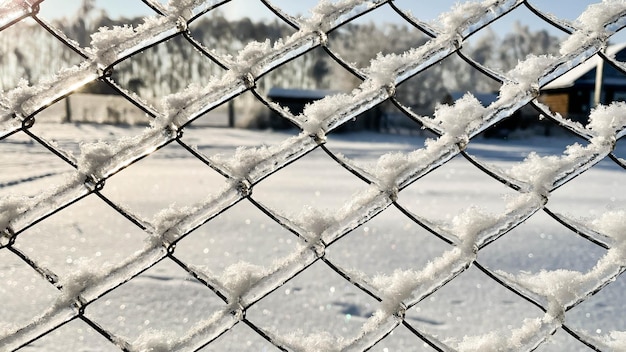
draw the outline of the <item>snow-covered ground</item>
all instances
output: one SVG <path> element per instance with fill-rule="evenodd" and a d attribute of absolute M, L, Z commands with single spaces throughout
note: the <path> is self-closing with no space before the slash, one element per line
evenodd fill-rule
<path fill-rule="evenodd" d="M 106 329 L 132 342 L 155 332 L 163 337 L 180 337 L 225 304 L 219 298 L 168 258 L 87 307 L 85 315 Z M 142 248 L 147 235 L 92 194 L 20 234 L 14 247 L 65 279 L 87 260 L 94 267 L 118 263 Z M 306 335 L 323 331 L 335 336 L 355 337 L 379 304 L 319 261 L 247 310 L 246 319 L 260 327 L 283 336 L 300 329 Z M 543 317 L 543 312 L 472 267 L 406 313 L 406 322 L 415 328 L 446 341 L 497 331 L 507 332 L 523 325 L 524 319 Z M 296 251 L 298 238 L 269 218 L 245 199 L 192 233 L 176 246 L 175 258 L 221 276 L 224 270 L 241 261 L 266 267 Z M 101 194 L 147 220 L 173 203 L 177 207 L 193 205 L 218 190 L 225 180 L 174 142 L 109 179 Z M 420 269 L 451 247 L 407 218 L 393 206 L 328 247 L 325 257 L 337 266 L 373 277 L 379 274 L 391 274 L 397 269 Z M 543 212 L 538 212 L 530 219 L 478 253 L 478 261 L 486 267 L 511 273 L 564 269 L 588 272 L 607 251 L 576 235 Z M 252 198 L 286 216 L 296 216 L 306 206 L 332 213 L 367 188 L 365 183 L 338 165 L 319 148 L 254 186 Z M 473 205 L 497 214 L 504 212 L 508 197 L 517 193 L 482 172 L 459 155 L 399 193 L 398 203 L 412 212 L 433 221 L 450 224 L 454 217 Z M 74 169 L 21 133 L 0 141 L 0 198 L 10 194 L 35 195 L 63 181 Z M 626 172 L 609 161 L 604 161 L 552 193 L 547 207 L 552 211 L 580 219 L 596 219 L 608 210 L 623 209 L 626 204 Z M 13 326 L 23 326 L 48 308 L 60 293 L 8 250 L 0 248 L 0 337 Z M 603 336 L 614 330 L 626 331 L 626 302 L 623 298 L 626 278 L 620 277 L 593 297 L 565 314 L 568 327 Z M 541 155 L 561 155 L 567 145 L 582 141 L 563 137 L 531 137 L 509 141 L 476 139 L 467 151 L 478 158 L 507 170 L 534 150 Z M 330 134 L 327 148 L 366 165 L 388 152 L 408 152 L 423 147 L 425 137 L 364 133 Z M 189 128 L 182 139 L 208 155 L 234 153 L 237 146 L 273 145 L 287 138 L 290 132 L 266 132 L 212 128 Z M 61 147 L 79 154 L 79 141 L 116 140 L 121 135 L 138 135 L 143 128 L 88 124 L 35 124 L 32 132 L 57 142 Z M 26 346 L 23 351 L 115 351 L 119 350 L 78 319 Z M 279 350 L 241 322 L 202 351 L 270 351 Z M 402 325 L 374 347 L 372 351 L 433 351 Z M 589 349 L 560 329 L 549 343 L 542 345 L 537 351 L 585 351 Z M 616 155 L 626 156 L 626 145 L 617 144 Z"/>

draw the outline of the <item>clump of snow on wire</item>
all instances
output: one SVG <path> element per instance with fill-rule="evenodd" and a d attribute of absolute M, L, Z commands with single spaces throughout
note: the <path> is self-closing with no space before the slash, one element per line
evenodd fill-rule
<path fill-rule="evenodd" d="M 310 334 L 306 334 L 300 330 L 297 330 L 286 335 L 278 337 L 277 338 L 280 342 L 290 348 L 290 350 L 306 352 L 338 352 L 342 350 L 342 345 L 344 340 L 343 337 L 336 337 L 327 332 L 319 332 Z"/>
<path fill-rule="evenodd" d="M 151 230 L 151 234 L 146 238 L 146 242 L 149 248 L 156 248 L 162 246 L 169 246 L 179 239 L 188 231 L 198 225 L 204 220 L 199 218 L 215 212 L 226 207 L 228 202 L 232 201 L 232 195 L 237 193 L 234 189 L 237 187 L 231 182 L 226 182 L 219 188 L 215 192 L 210 194 L 202 201 L 193 205 L 185 206 L 178 206 L 174 203 L 155 214 L 151 222 L 153 226 Z"/>
<path fill-rule="evenodd" d="M 507 75 L 510 80 L 504 82 L 499 93 L 499 101 L 510 101 L 529 94 L 537 94 L 539 89 L 539 79 L 549 72 L 551 68 L 556 62 L 556 57 L 545 55 L 538 56 L 530 55 L 518 63 L 515 68 L 509 71 Z M 498 104 L 498 102 L 493 104 Z"/>
<path fill-rule="evenodd" d="M 267 39 L 262 42 L 251 42 L 246 45 L 241 51 L 239 51 L 235 59 L 235 62 L 238 63 L 239 71 L 245 72 L 244 69 L 249 68 L 251 63 L 255 63 L 268 54 L 272 49 L 271 40 Z M 281 45 L 282 41 L 275 43 L 275 47 L 279 47 Z"/>
<path fill-rule="evenodd" d="M 452 225 L 449 231 L 458 238 L 464 246 L 466 251 L 470 251 L 477 241 L 480 233 L 486 229 L 493 228 L 497 223 L 500 218 L 497 215 L 488 213 L 476 206 L 472 206 L 452 219 Z"/>
<path fill-rule="evenodd" d="M 616 247 L 624 247 L 626 244 L 626 222 L 623 220 L 626 219 L 626 211 L 622 210 L 619 211 L 607 212 L 599 218 L 592 221 L 591 226 L 593 228 L 599 232 L 612 238 L 615 242 Z"/>
<path fill-rule="evenodd" d="M 432 260 L 426 266 L 420 270 L 411 269 L 405 270 L 396 269 L 391 275 L 381 275 L 375 276 L 372 280 L 372 285 L 380 291 L 383 295 L 379 315 L 384 316 L 388 316 L 396 313 L 400 308 L 402 304 L 413 296 L 415 290 L 421 288 L 425 291 L 430 290 L 446 282 L 448 277 L 458 270 L 459 267 L 464 267 L 473 260 L 473 256 L 467 256 L 463 251 L 458 248 L 454 248 L 445 252 L 440 256 Z M 423 294 L 423 292 L 417 292 L 417 294 Z"/>
<path fill-rule="evenodd" d="M 176 340 L 175 336 L 172 332 L 160 330 L 148 329 L 141 334 L 132 344 L 132 351 L 143 352 L 170 352 Z"/>
<path fill-rule="evenodd" d="M 597 138 L 596 143 L 611 143 L 623 136 L 625 132 L 626 122 L 626 102 L 614 102 L 609 105 L 601 105 L 593 109 L 590 115 L 587 129 Z"/>
<path fill-rule="evenodd" d="M 267 276 L 270 272 L 269 270 L 264 267 L 241 261 L 225 268 L 220 277 L 219 281 L 224 287 L 228 289 L 232 297 L 236 298 L 240 297 L 247 292 L 257 283 L 263 278 Z"/>
<path fill-rule="evenodd" d="M 463 26 L 463 24 L 473 19 L 479 18 L 485 15 L 485 10 L 490 6 L 497 4 L 499 0 L 486 0 L 482 2 L 456 2 L 451 11 L 439 15 L 437 20 L 433 24 L 440 28 L 444 33 L 451 34 L 456 34 L 459 28 Z"/>
<path fill-rule="evenodd" d="M 167 17 L 154 16 L 144 18 L 142 23 L 135 27 L 128 25 L 108 27 L 101 27 L 98 32 L 92 34 L 91 47 L 87 49 L 91 54 L 95 56 L 100 64 L 107 66 L 115 62 L 120 54 L 146 41 L 155 41 L 166 32 L 168 28 L 175 25 L 175 21 Z"/>
<path fill-rule="evenodd" d="M 626 212 L 622 211 L 617 211 L 604 214 L 599 218 L 591 222 L 591 226 L 596 230 L 611 238 L 615 241 L 611 247 L 603 257 L 599 259 L 595 266 L 589 271 L 585 273 L 577 271 L 561 269 L 548 271 L 544 269 L 537 273 L 523 272 L 515 275 L 498 270 L 499 275 L 518 284 L 527 289 L 546 298 L 550 305 L 550 309 L 567 309 L 607 282 L 613 281 L 622 271 L 622 267 L 626 265 L 626 225 L 623 220 Z"/>
<path fill-rule="evenodd" d="M 554 155 L 541 157 L 535 152 L 530 153 L 524 161 L 507 171 L 508 175 L 531 185 L 536 192 L 546 194 L 552 187 L 560 175 L 580 166 L 599 156 L 608 154 L 612 149 L 616 138 L 623 135 L 626 124 L 626 103 L 619 102 L 606 106 L 600 106 L 592 111 L 590 115 L 590 121 L 586 128 L 594 136 L 586 146 L 576 143 L 567 147 L 563 155 L 559 156 Z M 585 169 L 579 169 L 579 173 Z"/>
<path fill-rule="evenodd" d="M 17 87 L 13 89 L 6 93 L 6 100 L 12 110 L 16 112 L 23 112 L 22 105 L 23 103 L 33 96 L 44 90 L 37 86 L 31 86 L 27 80 L 22 77 L 19 82 Z"/>
<path fill-rule="evenodd" d="M 334 216 L 337 221 L 342 223 L 346 221 L 354 220 L 354 217 L 366 210 L 370 211 L 381 204 L 375 204 L 380 202 L 389 203 L 388 196 L 381 200 L 381 190 L 377 187 L 371 186 L 363 190 L 355 192 L 351 198 L 339 209 L 336 212 Z M 355 228 L 358 224 L 352 224 Z M 346 226 L 350 226 L 350 224 L 345 224 Z"/>
<path fill-rule="evenodd" d="M 22 9 L 27 5 L 20 1 L 8 0 L 3 0 L 0 4 L 0 11 L 5 12 L 13 11 L 18 9 Z"/>
<path fill-rule="evenodd" d="M 608 336 L 604 337 L 602 342 L 609 348 L 614 351 L 622 351 L 626 350 L 626 332 L 620 331 L 611 331 Z"/>
<path fill-rule="evenodd" d="M 170 0 L 167 4 L 167 8 L 169 16 L 180 17 L 185 20 L 187 20 L 192 17 L 194 8 L 199 6 L 206 2 L 206 0 Z"/>
<path fill-rule="evenodd" d="M 534 348 L 558 326 L 559 322 L 553 317 L 546 314 L 544 317 L 524 320 L 521 327 L 515 329 L 503 331 L 493 331 L 484 335 L 474 336 L 465 336 L 461 342 L 451 341 L 447 341 L 447 343 L 454 346 L 458 351 L 467 352 L 491 352 L 510 351 L 529 350 Z"/>
<path fill-rule="evenodd" d="M 265 292 L 272 289 L 268 284 L 274 281 L 279 283 L 284 282 L 289 278 L 289 272 L 291 267 L 301 267 L 306 259 L 306 254 L 310 252 L 310 248 L 300 245 L 292 253 L 282 258 L 277 258 L 270 266 L 261 266 L 244 261 L 240 261 L 234 264 L 228 266 L 219 274 L 212 273 L 208 268 L 201 266 L 190 266 L 196 271 L 202 273 L 212 282 L 217 286 L 225 290 L 231 307 L 236 309 L 235 305 L 240 304 L 248 304 L 247 299 L 251 297 L 252 301 L 259 292 Z"/>
<path fill-rule="evenodd" d="M 87 143 L 81 144 L 81 153 L 78 160 L 78 172 L 84 176 L 98 175 L 102 165 L 110 161 L 116 153 L 116 150 L 108 143 L 101 141 L 93 143 Z"/>
<path fill-rule="evenodd" d="M 202 86 L 196 83 L 192 83 L 182 91 L 175 94 L 171 94 L 164 97 L 162 101 L 161 107 L 165 114 L 165 118 L 158 118 L 154 120 L 154 125 L 167 128 L 172 126 L 179 127 L 184 121 L 182 121 L 181 115 L 184 115 L 184 110 L 188 103 L 199 96 L 199 92 L 203 92 L 206 86 Z M 215 84 L 215 80 L 211 79 L 207 86 L 211 86 Z"/>
<path fill-rule="evenodd" d="M 187 216 L 194 213 L 198 209 L 190 206 L 178 207 L 173 203 L 171 206 L 158 212 L 154 217 L 152 223 L 155 224 L 154 234 L 148 237 L 148 242 L 151 247 L 156 247 L 160 245 L 169 245 L 179 238 L 181 233 L 185 230 L 178 228 L 182 220 Z"/>
<path fill-rule="evenodd" d="M 454 153 L 458 151 L 458 147 L 455 143 L 455 139 L 447 136 L 443 136 L 435 140 L 428 138 L 425 142 L 425 148 L 415 150 L 407 154 L 401 153 L 392 153 L 381 156 L 373 167 L 374 174 L 380 182 L 382 187 L 386 189 L 393 189 L 408 180 L 416 171 L 425 170 L 440 164 L 442 160 L 444 161 Z"/>
<path fill-rule="evenodd" d="M 0 231 L 6 229 L 9 225 L 11 220 L 17 216 L 24 211 L 24 204 L 28 201 L 25 197 L 9 196 L 4 198 L 0 199 Z"/>
<path fill-rule="evenodd" d="M 626 3 L 621 0 L 604 0 L 600 3 L 590 4 L 584 12 L 575 20 L 580 23 L 585 29 L 592 32 L 601 33 L 604 31 L 604 27 L 607 23 L 611 23 L 617 17 L 623 16 L 626 12 Z"/>
<path fill-rule="evenodd" d="M 303 150 L 308 148 L 307 143 L 311 143 L 310 138 L 302 134 L 300 135 L 291 137 L 278 144 L 272 145 L 263 145 L 256 147 L 245 147 L 241 146 L 237 148 L 234 155 L 230 156 L 222 154 L 217 154 L 211 157 L 211 161 L 226 168 L 235 179 L 247 179 L 253 182 L 264 172 L 268 172 L 280 167 L 281 163 L 287 161 L 292 154 L 298 154 Z"/>
<path fill-rule="evenodd" d="M 460 99 L 455 102 L 452 106 L 445 104 L 438 105 L 435 111 L 434 115 L 436 123 L 443 129 L 444 133 L 455 138 L 463 139 L 471 131 L 480 126 L 482 119 L 486 114 L 487 110 L 471 93 L 467 93 Z"/>
<path fill-rule="evenodd" d="M 579 293 L 580 287 L 584 284 L 585 278 L 583 273 L 572 270 L 559 269 L 557 270 L 542 270 L 537 273 L 522 272 L 518 275 L 514 277 L 514 281 L 536 293 L 546 298 L 551 302 L 555 302 L 561 307 L 565 306 L 576 299 Z"/>
<path fill-rule="evenodd" d="M 562 157 L 553 155 L 547 156 L 539 156 L 536 152 L 532 152 L 527 156 L 523 162 L 514 166 L 505 172 L 511 177 L 524 182 L 531 186 L 532 190 L 540 194 L 548 194 L 552 188 L 557 175 L 581 158 L 584 158 L 587 154 L 585 148 L 578 144 L 568 146 Z"/>
<path fill-rule="evenodd" d="M 311 14 L 310 18 L 301 18 L 302 28 L 308 31 L 317 31 L 326 32 L 344 17 L 351 17 L 359 14 L 370 8 L 375 6 L 375 4 L 381 2 L 378 0 L 341 0 L 337 1 L 325 0 L 320 0 L 315 7 L 310 10 Z"/>
<path fill-rule="evenodd" d="M 611 24 L 615 22 L 626 14 L 626 2 L 619 0 L 603 0 L 602 2 L 589 5 L 585 11 L 576 19 L 575 24 L 579 29 L 561 44 L 561 54 L 564 55 L 574 51 L 579 47 L 590 45 L 593 41 L 600 40 L 604 41 L 607 34 L 612 34 L 612 30 L 607 30 L 606 25 Z"/>
<path fill-rule="evenodd" d="M 254 148 L 239 146 L 236 150 L 234 156 L 230 157 L 220 154 L 215 155 L 211 157 L 211 160 L 219 164 L 224 165 L 231 171 L 234 176 L 241 178 L 247 177 L 250 172 L 257 164 L 266 159 L 272 154 L 274 150 L 278 150 L 275 145 L 273 149 L 272 146 L 264 145 Z"/>
<path fill-rule="evenodd" d="M 345 93 L 341 93 L 325 97 L 324 99 L 306 105 L 300 119 L 304 120 L 303 127 L 304 131 L 312 135 L 318 135 L 324 126 L 323 123 L 326 117 L 331 116 L 343 107 L 347 106 L 354 96 Z"/>
<path fill-rule="evenodd" d="M 324 231 L 325 231 L 337 221 L 332 212 L 326 210 L 325 212 L 310 206 L 305 206 L 300 212 L 299 214 L 293 216 L 294 222 L 303 228 L 306 232 L 304 235 L 309 242 L 316 242 Z"/>

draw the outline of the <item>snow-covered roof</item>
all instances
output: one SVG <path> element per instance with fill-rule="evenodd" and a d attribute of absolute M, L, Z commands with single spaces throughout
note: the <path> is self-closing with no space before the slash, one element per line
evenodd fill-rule
<path fill-rule="evenodd" d="M 288 88 L 272 87 L 268 93 L 268 97 L 273 98 L 284 98 L 307 99 L 314 100 L 321 99 L 329 95 L 336 94 L 336 91 L 326 90 L 317 90 L 295 89 Z"/>
<path fill-rule="evenodd" d="M 598 54 L 597 54 L 580 64 L 563 75 L 544 86 L 543 90 L 559 89 L 572 87 L 579 78 L 596 68 L 602 59 Z M 606 52 L 607 56 L 611 57 L 615 55 L 626 48 L 626 43 L 622 43 L 607 47 Z"/>

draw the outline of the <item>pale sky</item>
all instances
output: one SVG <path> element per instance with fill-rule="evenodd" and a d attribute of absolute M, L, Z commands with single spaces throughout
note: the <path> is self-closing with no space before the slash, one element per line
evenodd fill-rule
<path fill-rule="evenodd" d="M 440 13 L 449 11 L 460 0 L 394 0 L 395 5 L 403 9 L 410 10 L 414 16 L 426 21 L 434 21 Z M 234 19 L 249 17 L 254 20 L 272 20 L 276 17 L 258 0 L 233 0 L 219 8 L 227 18 Z M 112 18 L 142 16 L 148 16 L 153 14 L 152 10 L 145 5 L 141 0 L 97 0 L 98 6 L 105 10 Z M 517 19 L 522 23 L 530 26 L 531 30 L 549 29 L 554 35 L 561 35 L 561 32 L 548 26 L 523 6 L 491 25 L 494 31 L 499 34 L 505 33 L 511 29 L 513 22 Z M 566 19 L 573 20 L 589 5 L 600 1 L 578 0 L 557 1 L 553 0 L 533 0 L 530 2 L 545 11 Z M 41 6 L 41 15 L 50 18 L 59 18 L 73 15 L 81 0 L 45 0 Z M 271 0 L 272 3 L 293 15 L 309 16 L 309 9 L 316 5 L 317 0 Z M 403 23 L 402 19 L 387 6 L 382 9 L 378 9 L 374 14 L 364 17 L 362 21 Z M 626 39 L 626 33 L 614 38 L 613 42 Z M 166 0 L 160 0 L 166 4 Z"/>

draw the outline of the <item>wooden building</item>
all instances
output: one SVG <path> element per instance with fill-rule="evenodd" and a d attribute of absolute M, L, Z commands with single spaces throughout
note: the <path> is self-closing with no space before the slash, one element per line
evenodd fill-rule
<path fill-rule="evenodd" d="M 569 119 L 585 124 L 592 108 L 599 104 L 607 104 L 614 101 L 626 101 L 626 76 L 621 72 L 596 55 L 543 87 L 541 91 L 540 101 L 549 106 L 553 112 L 554 111 Z M 606 55 L 615 57 L 619 62 L 626 62 L 626 43 L 610 46 L 606 50 Z"/>

